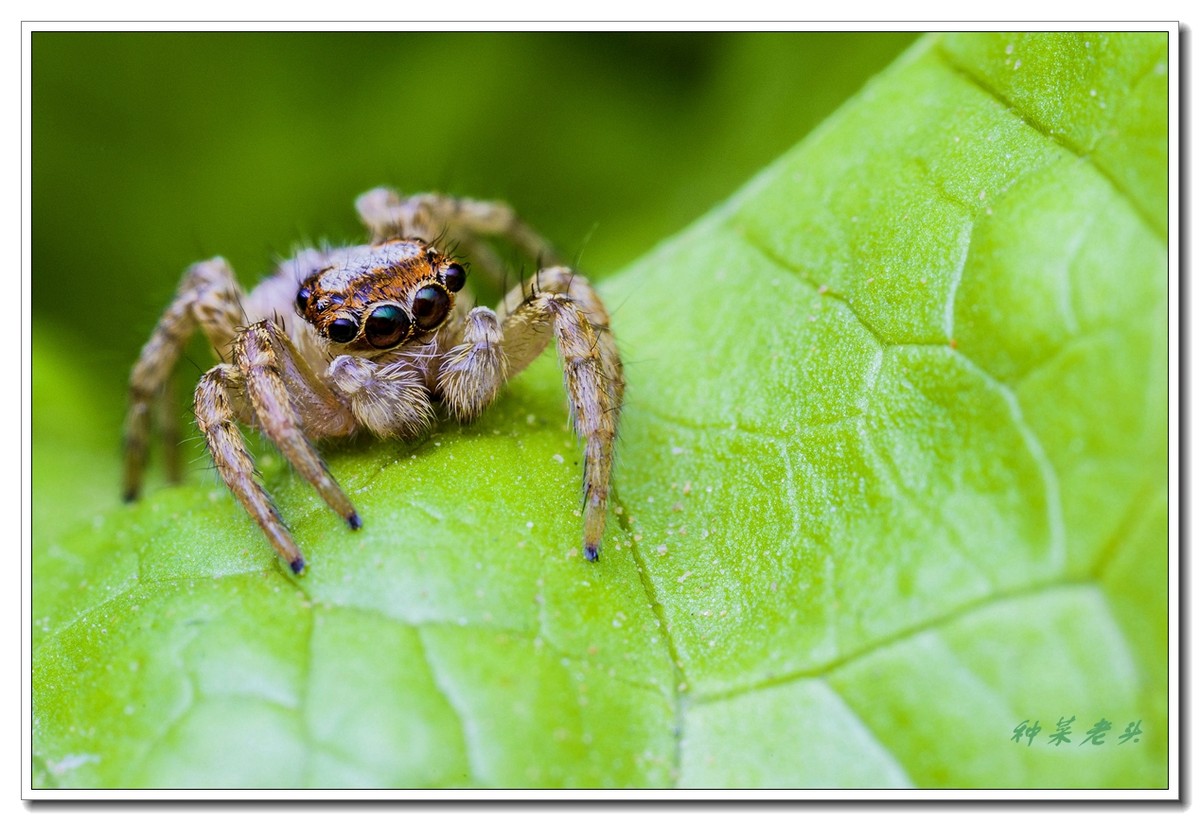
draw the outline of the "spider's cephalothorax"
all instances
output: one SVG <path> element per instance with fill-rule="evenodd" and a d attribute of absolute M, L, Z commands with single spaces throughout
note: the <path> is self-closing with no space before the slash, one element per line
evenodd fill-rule
<path fill-rule="evenodd" d="M 449 317 L 454 305 L 454 295 L 465 286 L 466 274 L 464 266 L 419 241 L 396 239 L 358 249 L 306 278 L 297 290 L 296 305 L 297 312 L 324 337 L 345 347 L 345 352 L 370 357 L 415 340 L 426 341 Z"/>
<path fill-rule="evenodd" d="M 413 437 L 434 424 L 438 405 L 462 422 L 472 419 L 493 401 L 504 383 L 538 357 L 553 336 L 557 340 L 574 422 L 585 448 L 583 554 L 596 560 L 606 516 L 617 419 L 624 387 L 621 362 L 608 328 L 608 313 L 588 281 L 561 265 L 543 269 L 507 296 L 498 309 L 464 309 L 457 298 L 466 286 L 466 265 L 418 237 L 440 236 L 467 249 L 485 271 L 498 271 L 495 254 L 482 238 L 497 235 L 539 260 L 553 260 L 551 248 L 502 204 L 427 195 L 402 199 L 389 189 L 374 189 L 358 199 L 358 211 L 373 235 L 371 245 L 300 252 L 248 294 L 243 294 L 227 264 L 220 257 L 193 265 L 133 368 L 126 426 L 125 495 L 130 501 L 139 494 L 148 448 L 151 405 L 166 400 L 170 375 L 188 337 L 198 326 L 223 359 L 202 377 L 195 393 L 195 415 L 220 475 L 294 572 L 304 571 L 304 558 L 259 481 L 237 423 L 259 427 L 296 469 L 353 528 L 361 527 L 361 519 L 314 449 L 312 440 L 349 435 L 364 429 L 380 437 Z M 168 473 L 178 480 L 177 440 L 167 428 Z"/>

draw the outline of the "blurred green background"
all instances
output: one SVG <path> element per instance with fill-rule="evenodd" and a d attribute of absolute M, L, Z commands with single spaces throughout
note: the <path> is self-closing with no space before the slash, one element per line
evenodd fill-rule
<path fill-rule="evenodd" d="M 432 189 L 509 202 L 595 279 L 602 279 L 710 209 L 814 127 L 916 38 L 910 33 L 369 33 L 34 33 L 32 37 L 34 535 L 39 542 L 86 516 L 118 504 L 119 441 L 128 371 L 188 263 L 217 254 L 227 257 L 247 288 L 300 243 L 363 240 L 352 206 L 355 195 L 382 183 L 408 193 Z M 181 397 L 212 359 L 199 340 L 178 375 Z M 193 441 L 192 473 L 206 466 Z"/>

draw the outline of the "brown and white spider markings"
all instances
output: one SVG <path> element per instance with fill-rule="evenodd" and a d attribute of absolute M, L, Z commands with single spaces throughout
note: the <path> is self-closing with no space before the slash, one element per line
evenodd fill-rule
<path fill-rule="evenodd" d="M 169 402 L 171 372 L 197 326 L 219 354 L 222 361 L 203 375 L 195 391 L 194 414 L 220 476 L 264 532 L 271 545 L 297 575 L 306 569 L 304 557 L 257 476 L 238 424 L 257 427 L 353 530 L 362 526 L 359 515 L 311 443 L 365 430 L 379 437 L 413 438 L 436 423 L 438 405 L 462 423 L 475 418 L 495 399 L 503 384 L 530 364 L 556 338 L 575 431 L 585 442 L 583 556 L 596 561 L 605 524 L 617 422 L 624 389 L 622 366 L 601 299 L 587 280 L 559 264 L 544 268 L 508 294 L 497 309 L 467 308 L 466 266 L 423 238 L 436 238 L 467 250 L 484 270 L 500 269 L 486 237 L 500 237 L 538 261 L 553 259 L 549 246 L 502 204 L 428 194 L 404 198 L 381 187 L 358 197 L 357 210 L 372 235 L 371 244 L 299 252 L 248 294 L 243 293 L 227 263 L 219 257 L 192 265 L 133 368 L 125 433 L 124 495 L 127 501 L 138 497 L 147 458 L 152 410 Z M 169 478 L 178 482 L 177 438 L 165 421 Z"/>

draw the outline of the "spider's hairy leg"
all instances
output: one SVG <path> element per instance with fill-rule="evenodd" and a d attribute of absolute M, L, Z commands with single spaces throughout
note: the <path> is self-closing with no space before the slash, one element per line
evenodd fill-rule
<path fill-rule="evenodd" d="M 180 413 L 176 383 L 176 378 L 174 373 L 167 378 L 158 400 L 157 421 L 164 446 L 163 456 L 165 472 L 170 483 L 178 483 L 182 478 L 182 466 L 178 444 L 182 441 L 183 435 L 180 425 Z"/>
<path fill-rule="evenodd" d="M 240 303 L 241 292 L 227 263 L 219 257 L 192 265 L 185 273 L 174 298 L 143 347 L 131 373 L 129 387 L 129 405 L 124 425 L 124 461 L 123 496 L 127 502 L 136 499 L 140 491 L 149 447 L 152 404 L 158 400 L 167 403 L 161 410 L 160 417 L 170 413 L 169 380 L 183 349 L 198 325 L 218 351 L 226 351 L 241 316 Z M 178 429 L 163 423 L 167 453 L 168 476 L 173 482 L 179 479 L 177 451 L 179 440 Z"/>
<path fill-rule="evenodd" d="M 518 217 L 511 207 L 504 203 L 453 197 L 434 193 L 421 194 L 403 198 L 392 189 L 380 187 L 367 192 L 357 199 L 356 206 L 363 223 L 369 228 L 375 241 L 397 236 L 408 238 L 419 237 L 428 240 L 444 235 L 463 244 L 483 269 L 495 277 L 503 271 L 494 253 L 488 252 L 478 238 L 493 237 L 509 242 L 527 256 L 547 265 L 556 264 L 561 261 L 553 246 Z"/>
<path fill-rule="evenodd" d="M 564 267 L 541 270 L 534 279 L 538 288 L 509 313 L 501 306 L 502 347 L 507 357 L 510 377 L 520 372 L 546 347 L 552 335 L 556 339 L 575 430 L 584 441 L 585 461 L 583 482 L 584 498 L 584 557 L 596 561 L 604 528 L 611 481 L 615 436 L 624 389 L 623 368 L 608 326 L 609 318 L 599 297 L 588 281 Z"/>
<path fill-rule="evenodd" d="M 305 567 L 304 558 L 270 498 L 254 476 L 254 463 L 236 423 L 239 418 L 244 422 L 250 422 L 250 415 L 235 399 L 239 395 L 242 376 L 234 366 L 223 363 L 212 368 L 201 378 L 194 395 L 194 408 L 198 426 L 205 439 L 219 475 L 260 527 L 276 551 L 296 574 L 302 573 Z"/>
<path fill-rule="evenodd" d="M 361 527 L 361 520 L 353 506 L 305 435 L 304 421 L 297 411 L 297 406 L 303 408 L 310 425 L 317 433 L 345 435 L 353 430 L 353 420 L 349 412 L 332 393 L 314 378 L 299 358 L 291 343 L 271 320 L 262 320 L 245 329 L 234 342 L 232 353 L 233 363 L 240 373 L 246 397 L 253 409 L 258 426 L 294 467 L 318 492 L 326 503 L 354 529 Z"/>

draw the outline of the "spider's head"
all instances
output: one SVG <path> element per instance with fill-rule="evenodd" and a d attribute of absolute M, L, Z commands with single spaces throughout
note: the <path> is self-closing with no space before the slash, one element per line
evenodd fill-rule
<path fill-rule="evenodd" d="M 466 270 L 462 264 L 418 241 L 395 240 L 353 249 L 332 265 L 312 274 L 301 283 L 296 295 L 296 312 L 322 336 L 349 353 L 367 357 L 385 352 L 414 341 L 424 342 L 445 322 L 453 310 L 455 295 L 466 283 Z"/>

